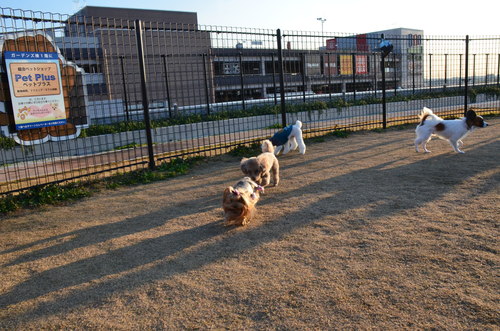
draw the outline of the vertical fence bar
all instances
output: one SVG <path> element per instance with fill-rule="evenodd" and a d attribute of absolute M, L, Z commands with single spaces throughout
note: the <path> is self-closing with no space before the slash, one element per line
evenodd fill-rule
<path fill-rule="evenodd" d="M 412 93 L 414 96 L 415 92 L 415 54 L 412 54 Z"/>
<path fill-rule="evenodd" d="M 466 115 L 468 107 L 468 84 L 469 76 L 468 78 L 469 72 L 468 73 L 469 61 L 469 35 L 466 35 L 465 44 L 465 63 L 464 84 L 464 116 Z"/>
<path fill-rule="evenodd" d="M 397 94 L 397 70 L 396 59 L 396 55 L 397 54 L 393 53 L 393 59 L 394 75 L 394 96 L 398 95 Z"/>
<path fill-rule="evenodd" d="M 475 87 L 476 75 L 476 54 L 473 54 L 473 58 L 472 79 L 472 86 Z"/>
<path fill-rule="evenodd" d="M 374 95 L 375 99 L 377 96 L 377 92 L 378 86 L 377 81 L 378 83 L 377 76 L 377 58 L 376 53 L 373 53 L 373 57 L 374 77 Z"/>
<path fill-rule="evenodd" d="M 277 87 L 276 82 L 276 66 L 274 54 L 271 54 L 272 64 L 272 72 L 273 90 L 274 90 L 273 94 L 274 100 L 274 104 L 277 105 L 277 95 L 276 91 Z"/>
<path fill-rule="evenodd" d="M 242 109 L 244 110 L 246 109 L 245 100 L 244 89 L 243 72 L 242 53 L 243 52 L 239 52 L 239 57 L 240 75 L 240 90 L 242 105 Z"/>
<path fill-rule="evenodd" d="M 463 87 L 462 86 L 462 58 L 463 54 L 459 54 L 459 88 Z"/>
<path fill-rule="evenodd" d="M 485 86 L 489 85 L 488 84 L 488 66 L 489 54 L 485 54 L 486 58 L 485 69 Z"/>
<path fill-rule="evenodd" d="M 164 70 L 165 84 L 167 98 L 168 108 L 169 118 L 172 118 L 172 113 L 171 102 L 169 85 L 168 80 L 168 71 L 166 59 L 166 55 L 162 53 L 161 58 L 162 56 Z"/>
<path fill-rule="evenodd" d="M 386 98 L 386 87 L 385 66 L 385 57 L 382 53 L 381 58 L 381 64 L 382 84 L 382 100 L 383 120 L 383 129 L 386 129 L 387 125 L 387 119 Z"/>
<path fill-rule="evenodd" d="M 356 64 L 355 53 L 352 53 L 352 71 L 353 89 L 353 99 L 356 100 Z"/>
<path fill-rule="evenodd" d="M 447 60 L 448 54 L 444 54 L 445 59 L 444 64 L 444 89 L 446 89 L 447 85 L 447 68 L 448 70 Z"/>
<path fill-rule="evenodd" d="M 284 71 L 283 53 L 282 46 L 282 39 L 281 30 L 277 28 L 277 35 L 276 33 L 277 40 L 278 54 L 278 58 L 280 86 L 280 94 L 282 122 L 282 126 L 285 127 L 286 125 L 286 113 L 285 94 Z"/>
<path fill-rule="evenodd" d="M 305 54 L 303 54 L 301 55 L 302 65 L 302 78 L 303 102 L 304 104 L 306 101 L 306 88 L 307 90 L 306 81 L 306 63 Z"/>
<path fill-rule="evenodd" d="M 204 53 L 202 57 L 203 59 L 204 80 L 204 84 L 206 97 L 207 111 L 207 115 L 210 115 L 210 96 L 208 83 L 207 66 L 206 64 L 207 60 L 207 55 L 205 54 Z"/>
<path fill-rule="evenodd" d="M 497 70 L 497 85 L 500 85 L 500 54 L 498 54 Z"/>
<path fill-rule="evenodd" d="M 124 56 L 120 56 L 119 59 L 120 59 L 122 76 L 122 83 L 123 87 L 124 101 L 126 118 L 127 122 L 129 121 L 129 117 L 128 100 L 126 85 L 125 75 L 124 66 Z"/>
<path fill-rule="evenodd" d="M 328 67 L 328 83 L 329 99 L 331 102 L 332 98 L 332 94 L 331 77 L 331 60 L 329 52 L 327 55 Z"/>
<path fill-rule="evenodd" d="M 147 91 L 147 80 L 145 67 L 145 60 L 143 38 L 143 25 L 141 20 L 137 19 L 135 22 L 136 38 L 137 42 L 138 60 L 139 64 L 141 85 L 142 103 L 143 108 L 144 112 L 144 118 L 146 129 L 147 145 L 149 160 L 149 168 L 154 170 L 155 166 L 155 161 L 154 157 L 152 136 L 151 129 L 151 125 L 149 113 L 149 103 Z"/>
<path fill-rule="evenodd" d="M 429 54 L 429 92 L 432 92 L 432 54 Z"/>

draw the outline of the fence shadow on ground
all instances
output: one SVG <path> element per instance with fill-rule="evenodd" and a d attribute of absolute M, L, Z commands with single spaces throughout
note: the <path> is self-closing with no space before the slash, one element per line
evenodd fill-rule
<path fill-rule="evenodd" d="M 81 260 L 36 274 L 0 296 L 0 306 L 4 308 L 32 300 L 66 289 L 70 292 L 42 302 L 17 315 L 13 314 L 10 318 L 17 321 L 27 321 L 38 316 L 61 313 L 92 302 L 98 304 L 114 293 L 132 289 L 161 279 L 170 278 L 247 251 L 269 242 L 277 240 L 297 229 L 311 224 L 325 215 L 331 216 L 364 206 L 386 204 L 397 200 L 404 202 L 387 209 L 369 208 L 369 214 L 384 217 L 434 201 L 453 190 L 458 185 L 462 185 L 471 177 L 487 170 L 496 165 L 494 155 L 498 147 L 498 141 L 484 143 L 480 148 L 489 151 L 488 158 L 474 164 L 474 169 L 464 168 L 461 161 L 462 155 L 454 154 L 442 154 L 403 165 L 398 165 L 398 160 L 386 160 L 370 167 L 350 172 L 340 176 L 332 176 L 323 182 L 307 184 L 309 188 L 317 189 L 322 198 L 312 203 L 307 203 L 292 213 L 273 219 L 267 219 L 257 226 L 240 229 L 224 228 L 219 220 L 170 234 L 149 239 L 100 255 Z M 46 248 L 12 261 L 8 265 L 29 261 L 67 252 L 73 249 L 132 233 L 152 229 L 177 217 L 190 215 L 194 217 L 203 210 L 220 208 L 218 196 L 199 200 L 196 208 L 187 213 L 177 211 L 171 206 L 153 213 L 115 223 L 79 230 L 65 235 L 76 235 L 75 239 Z M 270 189 L 266 198 L 261 201 L 259 208 L 263 209 L 284 204 L 303 194 L 304 187 L 274 195 Z M 393 191 L 395 186 L 400 188 L 398 198 L 386 193 L 388 187 Z M 447 181 L 436 184 L 437 177 L 428 173 L 441 174 Z M 318 156 L 318 159 L 335 158 L 338 154 Z M 476 150 L 469 147 L 469 157 L 473 159 Z M 296 163 L 294 167 L 301 167 L 316 160 L 313 159 L 305 164 Z M 350 201 L 350 204 L 341 204 L 336 201 Z M 340 153 L 356 153 L 356 149 Z M 311 171 L 304 166 L 303 174 Z M 374 146 L 367 146 L 359 150 L 365 150 Z M 362 195 L 369 195 L 364 199 L 358 199 Z M 204 243 L 201 248 L 195 247 Z"/>

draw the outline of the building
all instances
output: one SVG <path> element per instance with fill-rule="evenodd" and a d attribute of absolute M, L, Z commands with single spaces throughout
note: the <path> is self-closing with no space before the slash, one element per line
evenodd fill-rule
<path fill-rule="evenodd" d="M 392 43 L 394 47 L 392 54 L 386 60 L 386 76 L 392 77 L 394 82 L 392 88 L 411 88 L 413 85 L 423 81 L 423 30 L 403 28 L 394 29 L 365 33 L 354 36 L 356 42 L 352 42 L 352 37 L 329 41 L 333 45 L 329 47 L 339 51 L 350 51 L 360 53 L 372 54 L 378 52 L 379 44 L 382 38 Z"/>
<path fill-rule="evenodd" d="M 118 8 L 86 6 L 71 16 L 64 30 L 64 36 L 56 38 L 57 45 L 67 60 L 74 62 L 85 70 L 89 99 L 96 104 L 106 102 L 109 107 L 119 110 L 125 108 L 127 114 L 141 108 L 140 73 L 135 25 L 135 21 L 140 19 L 144 26 L 144 50 L 148 83 L 148 97 L 152 105 L 164 106 L 197 104 L 205 102 L 208 92 L 205 88 L 204 79 L 205 54 L 210 51 L 210 34 L 198 30 L 196 13 L 184 12 Z M 186 74 L 190 76 L 190 80 L 182 79 Z M 93 116 L 99 116 L 95 108 Z M 171 104 L 167 105 L 169 99 Z"/>
<path fill-rule="evenodd" d="M 283 52 L 286 92 L 290 94 L 318 94 L 376 90 L 380 88 L 382 79 L 380 43 L 382 35 L 394 45 L 394 51 L 385 59 L 386 89 L 419 87 L 423 85 L 423 61 L 422 30 L 400 28 L 357 35 L 329 39 L 325 40 L 325 44 L 317 49 L 307 49 L 303 47 L 296 49 L 289 42 Z M 244 48 L 239 45 L 234 48 L 219 48 L 211 50 L 213 56 L 215 100 L 219 102 L 241 100 L 242 93 L 248 99 L 270 98 L 280 89 L 276 79 L 279 72 L 276 49 L 260 49 Z M 310 40 L 300 44 L 313 44 Z"/>
<path fill-rule="evenodd" d="M 110 112 L 118 116 L 139 113 L 142 109 L 142 101 L 136 39 L 135 21 L 139 19 L 144 22 L 144 49 L 148 81 L 148 96 L 150 108 L 167 109 L 172 117 L 174 107 L 199 107 L 209 109 L 209 104 L 252 99 L 276 98 L 276 94 L 280 92 L 278 54 L 274 46 L 266 48 L 259 44 L 247 47 L 241 42 L 227 43 L 218 39 L 223 32 L 197 27 L 197 13 L 87 6 L 71 16 L 62 37 L 56 38 L 58 45 L 66 58 L 75 62 L 85 70 L 87 89 L 89 94 L 91 118 L 104 116 L 99 112 Z M 416 87 L 423 85 L 422 30 L 401 28 L 322 40 L 312 35 L 299 43 L 286 42 L 283 51 L 284 89 L 287 94 L 325 94 L 364 91 L 375 91 L 380 89 L 382 78 L 379 44 L 382 35 L 394 44 L 394 52 L 385 59 L 386 88 L 391 89 Z M 232 38 L 241 31 L 224 32 Z M 271 37 L 267 44 L 274 45 Z M 318 41 L 322 42 L 320 47 L 315 46 Z"/>

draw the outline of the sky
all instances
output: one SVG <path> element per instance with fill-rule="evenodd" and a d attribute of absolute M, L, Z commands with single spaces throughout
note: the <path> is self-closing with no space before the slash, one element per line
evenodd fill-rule
<path fill-rule="evenodd" d="M 198 24 L 205 25 L 262 29 L 275 29 L 305 31 L 315 31 L 329 33 L 361 33 L 398 28 L 407 28 L 424 30 L 424 34 L 435 36 L 479 36 L 500 35 L 500 26 L 498 16 L 500 9 L 500 0 L 475 0 L 468 2 L 433 0 L 404 1 L 386 0 L 379 1 L 369 0 L 291 0 L 268 1 L 263 0 L 241 1 L 211 0 L 150 0 L 141 2 L 134 0 L 2 0 L 0 6 L 27 10 L 65 14 L 72 14 L 84 6 L 97 6 L 194 12 L 198 13 Z M 323 24 L 318 18 L 326 19 Z"/>

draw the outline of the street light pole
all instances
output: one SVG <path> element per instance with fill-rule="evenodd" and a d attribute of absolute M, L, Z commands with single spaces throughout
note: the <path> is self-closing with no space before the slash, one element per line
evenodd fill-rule
<path fill-rule="evenodd" d="M 316 19 L 321 22 L 321 28 L 322 36 L 324 32 L 323 31 L 323 27 L 324 23 L 326 20 L 326 18 L 322 18 L 320 17 Z"/>

